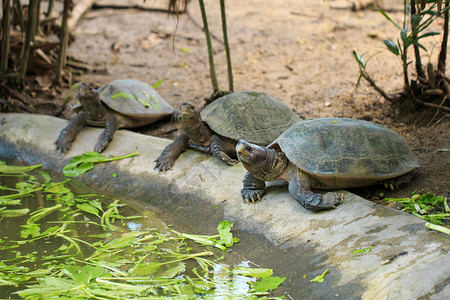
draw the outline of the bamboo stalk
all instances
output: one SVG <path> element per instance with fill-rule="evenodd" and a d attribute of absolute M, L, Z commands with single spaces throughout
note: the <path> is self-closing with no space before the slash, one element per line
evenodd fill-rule
<path fill-rule="evenodd" d="M 49 0 L 47 11 L 45 15 L 47 17 L 51 17 L 52 12 L 54 7 L 55 0 Z"/>
<path fill-rule="evenodd" d="M 227 28 L 226 19 L 225 2 L 224 0 L 220 0 L 221 14 L 222 22 L 223 36 L 225 48 L 227 63 L 228 79 L 229 87 L 229 91 L 233 92 L 234 91 L 233 80 L 232 70 L 231 59 L 230 50 L 228 41 Z"/>
<path fill-rule="evenodd" d="M 438 73 L 441 74 L 445 74 L 446 63 L 447 49 L 448 38 L 449 22 L 449 10 L 447 9 L 449 5 L 449 1 L 446 1 L 445 4 L 444 18 L 443 37 L 441 48 L 439 55 L 438 64 Z"/>
<path fill-rule="evenodd" d="M 60 42 L 59 50 L 56 65 L 55 76 L 54 81 L 54 85 L 61 86 L 61 81 L 63 70 L 64 65 L 65 67 L 66 60 L 67 46 L 68 48 L 69 31 L 68 20 L 70 15 L 70 11 L 71 5 L 72 0 L 64 0 L 63 14 L 61 27 Z"/>
<path fill-rule="evenodd" d="M 20 58 L 20 63 L 17 77 L 16 81 L 18 85 L 22 85 L 25 74 L 27 69 L 30 50 L 31 44 L 35 34 L 36 30 L 35 26 L 36 24 L 36 17 L 39 12 L 37 11 L 39 0 L 30 0 L 28 14 L 28 20 L 26 28 L 25 39 Z"/>
<path fill-rule="evenodd" d="M 15 14 L 13 15 L 17 18 L 15 19 L 19 18 L 19 20 L 15 20 L 16 23 L 19 23 L 20 28 L 23 33 L 25 31 L 24 18 L 23 8 L 21 3 L 20 0 L 13 0 L 13 5 L 15 10 Z"/>
<path fill-rule="evenodd" d="M 10 34 L 11 12 L 11 1 L 9 0 L 3 0 L 3 10 L 2 27 L 2 31 L 1 54 L 2 52 L 1 64 L 0 69 L 2 73 L 6 73 L 8 68 L 8 62 L 10 47 Z"/>
<path fill-rule="evenodd" d="M 211 80 L 212 82 L 214 92 L 218 92 L 219 90 L 216 73 L 215 70 L 213 54 L 211 41 L 210 34 L 208 26 L 207 19 L 204 2 L 203 0 L 199 0 L 199 4 L 201 11 L 204 29 L 207 44 L 209 61 L 210 69 Z"/>

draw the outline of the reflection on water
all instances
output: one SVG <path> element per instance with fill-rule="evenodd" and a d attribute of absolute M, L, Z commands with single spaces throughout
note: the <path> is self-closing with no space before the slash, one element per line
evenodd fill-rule
<path fill-rule="evenodd" d="M 74 180 L 60 185 L 63 179 L 52 179 L 40 173 L 33 173 L 29 175 L 12 176 L 0 173 L 0 197 L 17 193 L 28 193 L 22 187 L 36 190 L 27 196 L 20 197 L 21 205 L 14 205 L 14 208 L 27 208 L 31 211 L 24 216 L 4 218 L 0 222 L 0 276 L 4 271 L 9 277 L 0 277 L 0 295 L 13 298 L 20 298 L 16 292 L 32 286 L 31 291 L 48 289 L 61 283 L 60 289 L 69 288 L 77 293 L 80 285 L 84 286 L 79 295 L 87 296 L 83 292 L 99 293 L 97 298 L 113 296 L 110 292 L 120 287 L 121 292 L 130 288 L 129 295 L 159 295 L 164 296 L 189 295 L 196 298 L 201 295 L 216 299 L 234 299 L 250 295 L 252 290 L 247 282 L 257 282 L 257 277 L 245 276 L 232 272 L 236 266 L 251 267 L 248 261 L 235 261 L 223 258 L 224 252 L 211 247 L 201 247 L 175 234 L 172 228 L 182 231 L 176 224 L 172 227 L 156 217 L 155 212 L 146 211 L 112 198 L 94 194 L 89 188 Z M 0 201 L 0 208 L 12 209 L 12 205 L 5 206 Z M 17 267 L 17 272 L 11 272 L 11 267 Z M 89 273 L 88 279 L 82 276 L 85 272 Z M 155 279 L 159 283 L 154 285 Z"/>

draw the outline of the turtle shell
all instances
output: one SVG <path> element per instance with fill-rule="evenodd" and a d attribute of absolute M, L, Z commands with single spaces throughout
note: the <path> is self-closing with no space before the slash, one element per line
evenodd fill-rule
<path fill-rule="evenodd" d="M 407 173 L 418 167 L 418 160 L 404 140 L 397 134 L 384 126 L 370 122 L 361 120 L 344 118 L 321 118 L 312 120 L 300 121 L 291 127 L 269 146 L 273 148 L 278 146 L 286 155 L 289 160 L 302 170 L 308 173 L 324 184 L 329 187 L 348 187 L 368 185 L 384 179 L 394 178 Z"/>
<path fill-rule="evenodd" d="M 162 118 L 172 113 L 173 109 L 159 94 L 154 88 L 141 81 L 133 79 L 120 79 L 104 85 L 98 89 L 98 93 L 101 100 L 105 104 L 112 110 L 140 121 L 148 121 L 145 123 L 149 124 Z"/>
<path fill-rule="evenodd" d="M 261 145 L 267 145 L 276 139 L 282 133 L 291 126 L 301 119 L 286 105 L 277 99 L 265 93 L 253 92 L 237 92 L 222 97 L 216 100 L 201 111 L 202 120 L 207 123 L 212 130 L 218 134 L 236 140 L 243 139 L 250 142 Z"/>

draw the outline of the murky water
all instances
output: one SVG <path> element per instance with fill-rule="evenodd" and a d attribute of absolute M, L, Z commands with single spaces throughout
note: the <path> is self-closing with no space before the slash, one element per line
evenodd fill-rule
<path fill-rule="evenodd" d="M 123 229 L 118 231 L 107 231 L 94 223 L 99 223 L 98 218 L 92 214 L 80 213 L 67 217 L 68 211 L 64 209 L 57 210 L 38 221 L 41 233 L 55 226 L 61 226 L 61 220 L 70 221 L 67 226 L 68 237 L 86 241 L 86 244 L 79 243 L 80 251 L 79 258 L 86 258 L 94 254 L 95 250 L 91 247 L 87 243 L 94 243 L 99 240 L 104 241 L 113 241 L 122 239 L 126 233 L 141 232 L 146 232 L 161 239 L 170 239 L 164 243 L 164 251 L 175 252 L 180 248 L 180 240 L 169 241 L 174 235 L 172 231 L 189 232 L 195 225 L 195 220 L 191 221 L 191 226 L 187 228 L 184 222 L 176 223 L 174 218 L 164 221 L 157 217 L 164 214 L 139 201 L 128 199 L 119 203 L 127 204 L 120 207 L 120 214 L 125 217 L 142 215 L 146 218 L 126 219 L 113 225 Z M 212 259 L 220 263 L 211 268 L 212 277 L 216 283 L 215 294 L 225 296 L 231 294 L 246 295 L 249 289 L 247 281 L 255 279 L 238 275 L 230 275 L 228 268 L 236 266 L 255 267 L 255 265 L 243 257 L 247 256 L 231 250 L 224 252 L 207 248 L 213 252 Z M 16 256 L 36 252 L 37 259 L 21 265 L 33 269 L 44 268 L 48 263 L 46 257 L 63 253 L 62 249 L 67 245 L 67 239 L 61 238 L 42 238 L 22 245 L 18 248 L 0 250 L 0 261 L 13 261 Z M 0 222 L 0 238 L 7 243 L 14 241 L 21 240 L 21 233 L 27 225 L 30 215 L 29 214 L 19 217 L 3 218 Z M 50 195 L 41 189 L 26 197 L 21 197 L 22 204 L 17 208 L 30 208 L 30 213 L 40 208 L 53 208 L 57 203 L 56 198 L 61 196 Z M 72 180 L 65 184 L 76 195 L 95 194 L 93 190 L 79 181 Z M 15 188 L 18 182 L 26 183 L 29 176 L 18 177 L 0 174 L 0 186 Z M 15 292 L 21 290 L 30 283 L 26 282 L 17 286 L 7 285 L 0 286 L 0 295 L 3 297 L 20 298 Z M 196 260 L 187 260 L 186 265 L 186 275 L 195 277 L 191 269 L 198 266 Z M 85 199 L 94 199 L 99 196 L 104 203 L 113 203 L 116 199 L 109 197 L 96 195 Z M 194 253 L 204 251 L 206 247 L 201 247 L 191 242 L 188 246 L 193 248 Z M 171 271 L 170 267 L 166 265 L 159 269 L 157 274 L 161 275 Z M 66 179 L 51 174 L 52 182 L 59 182 Z M 33 175 L 42 183 L 46 178 L 34 171 Z M 160 257 L 159 261 L 152 258 L 149 263 L 161 263 L 168 258 Z M 0 196 L 11 194 L 11 191 L 0 190 Z M 211 228 L 204 234 L 211 234 L 216 228 Z M 124 253 L 120 255 L 133 255 L 133 253 Z M 135 274 L 141 275 L 139 271 L 133 270 Z M 279 289 L 278 295 L 283 294 Z"/>

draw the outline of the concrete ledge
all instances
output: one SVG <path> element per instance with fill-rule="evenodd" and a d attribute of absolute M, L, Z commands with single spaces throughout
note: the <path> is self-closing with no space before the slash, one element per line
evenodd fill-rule
<path fill-rule="evenodd" d="M 208 155 L 189 150 L 178 159 L 173 169 L 163 174 L 153 170 L 153 162 L 170 141 L 123 130 L 119 130 L 104 154 L 114 156 L 124 155 L 139 150 L 141 155 L 132 158 L 98 165 L 79 179 L 96 187 L 102 192 L 138 199 L 187 222 L 191 221 L 215 228 L 217 222 L 225 219 L 235 222 L 235 229 L 241 234 L 255 237 L 251 258 L 280 271 L 278 275 L 288 277 L 283 287 L 296 299 L 342 298 L 349 299 L 412 299 L 422 297 L 434 299 L 450 299 L 450 239 L 444 235 L 424 229 L 424 221 L 411 215 L 377 205 L 353 194 L 346 193 L 344 202 L 334 210 L 316 213 L 305 210 L 290 197 L 285 186 L 272 186 L 258 205 L 244 205 L 240 197 L 241 181 L 246 170 L 239 164 L 230 168 Z M 62 173 L 62 167 L 74 156 L 92 150 L 102 129 L 87 127 L 79 134 L 72 149 L 64 156 L 55 151 L 54 141 L 68 121 L 48 116 L 21 114 L 0 114 L 0 159 L 16 160 L 26 164 L 43 164 L 46 169 Z M 326 268 L 330 269 L 323 284 L 312 283 L 308 280 L 321 274 Z M 353 250 L 374 246 L 371 252 L 364 254 L 352 254 Z M 110 176 L 111 172 L 119 173 L 116 178 Z M 381 263 L 394 257 L 390 263 Z"/>

